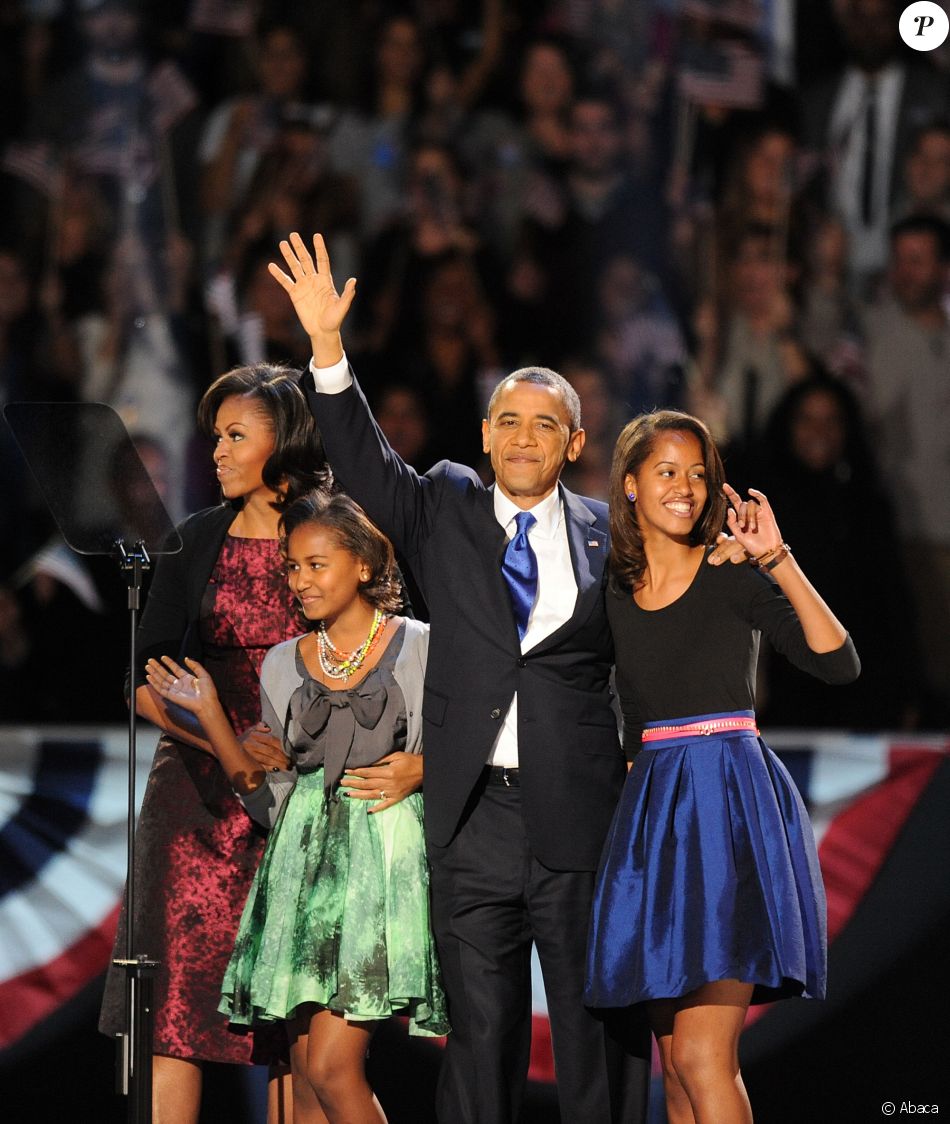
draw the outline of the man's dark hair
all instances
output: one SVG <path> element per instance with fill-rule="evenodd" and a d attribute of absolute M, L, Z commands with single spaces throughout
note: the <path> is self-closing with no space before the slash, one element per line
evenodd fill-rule
<path fill-rule="evenodd" d="M 510 383 L 530 382 L 536 385 L 547 386 L 556 391 L 561 398 L 569 417 L 571 432 L 575 432 L 581 428 L 581 406 L 579 396 L 569 382 L 562 376 L 549 368 L 533 366 L 519 369 L 502 379 L 495 387 L 488 405 L 487 416 L 490 421 L 500 395 Z"/>
<path fill-rule="evenodd" d="M 899 237 L 910 234 L 922 234 L 931 235 L 934 239 L 940 262 L 950 262 L 950 224 L 936 216 L 919 214 L 909 216 L 893 225 L 890 232 L 890 237 L 892 245 Z"/>

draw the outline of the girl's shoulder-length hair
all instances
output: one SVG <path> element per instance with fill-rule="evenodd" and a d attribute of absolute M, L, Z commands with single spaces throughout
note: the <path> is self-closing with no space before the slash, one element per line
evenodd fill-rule
<path fill-rule="evenodd" d="M 635 474 L 648 458 L 657 439 L 662 433 L 685 432 L 693 434 L 699 442 L 702 453 L 707 491 L 706 502 L 688 537 L 692 545 L 712 545 L 723 528 L 727 503 L 723 491 L 725 476 L 721 457 L 706 423 L 694 416 L 677 410 L 658 410 L 638 416 L 627 423 L 617 439 L 612 462 L 609 489 L 610 561 L 610 578 L 612 589 L 630 593 L 639 587 L 646 565 L 643 541 L 635 513 L 635 502 L 628 499 L 625 483 L 627 476 Z"/>

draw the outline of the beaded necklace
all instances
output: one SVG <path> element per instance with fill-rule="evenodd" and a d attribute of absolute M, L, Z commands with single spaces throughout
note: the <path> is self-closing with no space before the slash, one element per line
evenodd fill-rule
<path fill-rule="evenodd" d="M 361 646 L 351 653 L 344 652 L 336 647 L 330 639 L 323 621 L 319 622 L 317 633 L 318 658 L 322 670 L 328 678 L 345 681 L 359 669 L 376 645 L 389 618 L 381 610 L 376 609 L 368 636 Z"/>

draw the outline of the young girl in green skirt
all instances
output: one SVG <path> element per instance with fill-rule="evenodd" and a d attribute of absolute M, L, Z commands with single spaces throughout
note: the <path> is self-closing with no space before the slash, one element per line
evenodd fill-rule
<path fill-rule="evenodd" d="M 264 721 L 281 734 L 289 760 L 288 770 L 264 770 L 239 744 L 219 702 L 211 677 L 196 661 L 150 660 L 147 679 L 163 696 L 196 714 L 248 813 L 273 829 L 246 903 L 222 989 L 221 1010 L 240 1025 L 279 1020 L 287 1021 L 293 1077 L 295 1124 L 380 1122 L 386 1118 L 365 1077 L 365 1056 L 375 1024 L 393 1014 L 408 1015 L 410 1033 L 439 1036 L 449 1031 L 429 915 L 428 878 L 422 824 L 421 702 L 428 637 L 428 626 L 394 614 L 401 600 L 391 544 L 349 497 L 313 492 L 292 504 L 282 516 L 281 531 L 289 584 L 313 630 L 271 649 L 263 663 L 261 682 Z"/>

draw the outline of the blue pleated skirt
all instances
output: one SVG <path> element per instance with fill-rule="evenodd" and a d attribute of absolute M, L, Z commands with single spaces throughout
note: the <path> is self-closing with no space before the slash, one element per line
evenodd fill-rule
<path fill-rule="evenodd" d="M 732 978 L 754 984 L 753 1004 L 791 996 L 824 997 L 826 979 L 826 904 L 813 833 L 802 800 L 787 770 L 755 733 L 742 731 L 718 735 L 681 735 L 647 743 L 633 762 L 606 841 L 597 878 L 588 943 L 585 1000 L 592 1007 L 623 1007 L 649 1000 L 682 996 L 708 982 Z M 649 726 L 664 726 L 724 717 L 752 716 L 750 711 L 665 720 Z"/>

